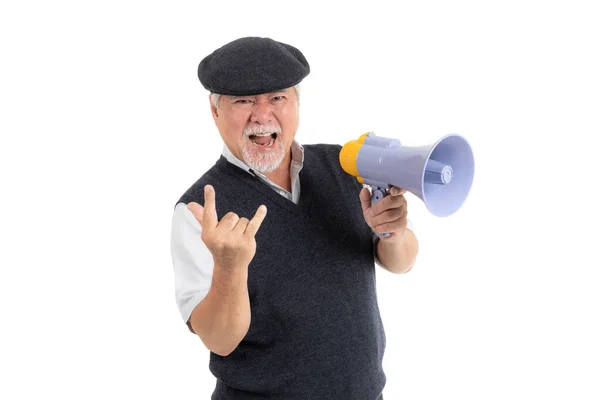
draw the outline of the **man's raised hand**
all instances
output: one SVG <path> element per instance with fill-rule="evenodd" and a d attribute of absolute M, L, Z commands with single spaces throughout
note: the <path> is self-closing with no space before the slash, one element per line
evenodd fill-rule
<path fill-rule="evenodd" d="M 228 268 L 247 267 L 256 253 L 256 245 L 255 236 L 265 218 L 267 210 L 264 204 L 260 206 L 251 220 L 240 218 L 237 214 L 229 212 L 219 221 L 216 213 L 215 190 L 211 185 L 205 185 L 205 202 L 204 207 L 195 202 L 190 202 L 187 206 L 202 227 L 202 233 L 201 238 L 213 256 L 215 267 Z"/>

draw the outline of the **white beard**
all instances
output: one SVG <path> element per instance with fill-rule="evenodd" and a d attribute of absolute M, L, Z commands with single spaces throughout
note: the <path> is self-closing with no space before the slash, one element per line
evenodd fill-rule
<path fill-rule="evenodd" d="M 242 153 L 243 161 L 252 169 L 263 174 L 267 174 L 272 172 L 280 166 L 285 156 L 285 150 L 281 134 L 281 129 L 277 126 L 261 126 L 244 130 L 244 135 L 247 140 L 245 140 L 242 149 Z M 258 149 L 249 138 L 250 134 L 263 133 L 272 133 L 274 132 L 278 134 L 274 144 L 275 148 L 266 153 L 258 150 Z"/>

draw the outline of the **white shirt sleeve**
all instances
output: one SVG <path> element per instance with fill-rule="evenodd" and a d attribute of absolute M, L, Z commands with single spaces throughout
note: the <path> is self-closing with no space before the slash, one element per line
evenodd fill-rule
<path fill-rule="evenodd" d="M 171 252 L 174 271 L 176 302 L 183 320 L 187 322 L 193 310 L 207 294 L 211 285 L 214 265 L 212 255 L 201 239 L 201 227 L 185 203 L 178 203 L 173 213 L 171 237 Z"/>

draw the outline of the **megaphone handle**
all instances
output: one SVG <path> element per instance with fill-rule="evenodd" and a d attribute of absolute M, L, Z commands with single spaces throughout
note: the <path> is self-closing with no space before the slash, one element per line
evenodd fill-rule
<path fill-rule="evenodd" d="M 387 191 L 388 189 L 387 187 L 373 186 L 372 185 L 371 200 L 371 207 L 372 207 L 380 201 L 386 196 L 388 195 Z M 391 233 L 385 233 L 376 235 L 380 238 L 385 237 L 389 237 Z"/>

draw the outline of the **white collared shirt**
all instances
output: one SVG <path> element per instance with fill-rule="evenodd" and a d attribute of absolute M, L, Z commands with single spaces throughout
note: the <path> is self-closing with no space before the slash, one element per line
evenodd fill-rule
<path fill-rule="evenodd" d="M 300 196 L 300 183 L 299 174 L 303 166 L 304 158 L 304 149 L 297 141 L 293 141 L 291 147 L 291 158 L 290 173 L 292 192 L 289 192 L 273 182 L 264 175 L 256 171 L 250 169 L 248 165 L 247 165 L 232 154 L 225 144 L 223 148 L 223 155 L 229 162 L 258 177 L 269 186 L 281 195 L 297 204 Z"/>

